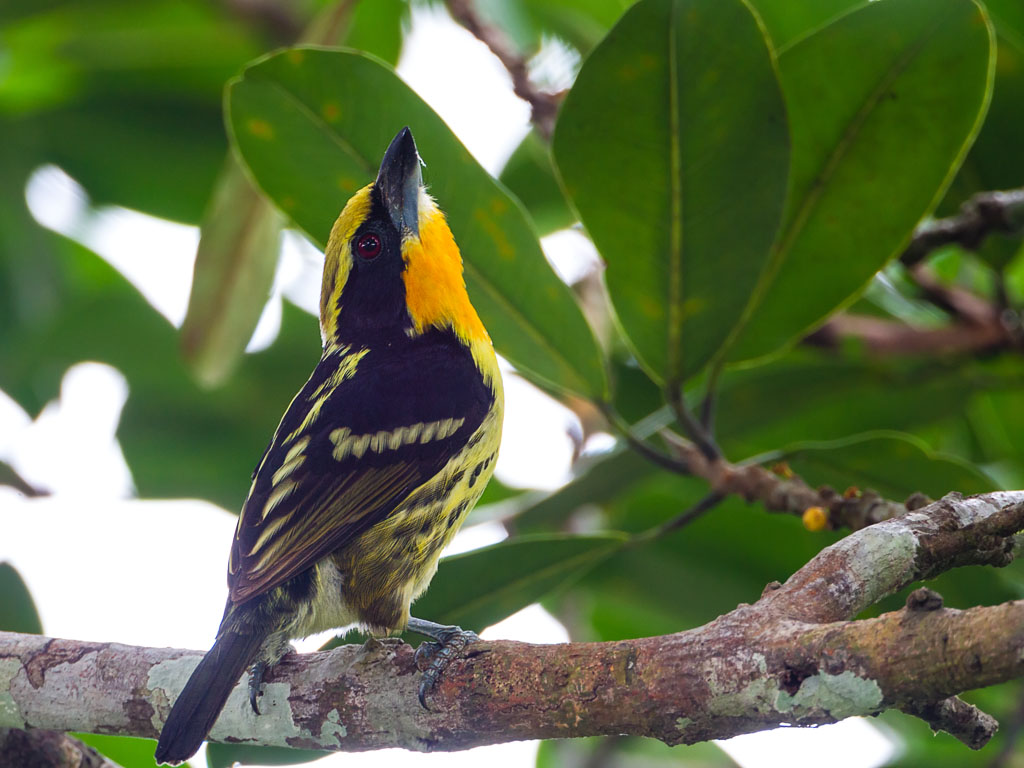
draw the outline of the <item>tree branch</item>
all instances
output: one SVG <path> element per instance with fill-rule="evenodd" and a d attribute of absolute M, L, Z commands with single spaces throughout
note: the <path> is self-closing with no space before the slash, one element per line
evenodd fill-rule
<path fill-rule="evenodd" d="M 855 530 L 904 514 L 907 510 L 907 505 L 884 499 L 872 491 L 852 491 L 842 494 L 826 486 L 814 489 L 783 465 L 781 471 L 771 471 L 756 463 L 733 464 L 723 458 L 710 460 L 693 444 L 668 431 L 662 431 L 662 436 L 673 451 L 677 460 L 687 468 L 688 473 L 708 481 L 713 492 L 721 496 L 736 495 L 750 502 L 760 502 L 768 511 L 803 516 L 809 509 L 816 508 L 821 510 L 825 518 L 823 526 L 835 529 L 843 527 Z"/>
<path fill-rule="evenodd" d="M 902 610 L 859 622 L 845 620 L 882 597 L 919 578 L 967 563 L 1004 564 L 1015 554 L 1015 534 L 1024 523 L 1023 491 L 990 494 L 966 499 L 953 495 L 904 517 L 861 530 L 823 551 L 782 585 L 773 584 L 753 606 L 745 604 L 705 626 L 672 635 L 616 642 L 537 645 L 505 641 L 476 643 L 445 674 L 428 713 L 417 703 L 418 676 L 411 648 L 395 639 L 287 658 L 269 675 L 259 719 L 247 708 L 244 678 L 211 734 L 214 740 L 340 750 L 363 750 L 397 746 L 418 750 L 452 750 L 519 739 L 631 734 L 655 737 L 669 744 L 692 743 L 788 724 L 814 725 L 895 708 L 915 712 L 977 747 L 986 737 L 981 713 L 945 701 L 961 691 L 1002 682 L 1024 675 L 1024 600 L 956 612 L 927 594 Z M 201 656 L 197 652 L 48 639 L 0 632 L 0 726 L 156 736 L 173 701 Z"/>
<path fill-rule="evenodd" d="M 957 215 L 925 222 L 916 229 L 911 242 L 900 257 L 903 263 L 910 266 L 919 262 L 931 252 L 946 244 L 957 244 L 969 250 L 975 250 L 987 236 L 993 232 L 1024 233 L 1024 188 L 1011 190 L 978 193 L 965 202 Z"/>
<path fill-rule="evenodd" d="M 551 138 L 561 98 L 556 94 L 545 92 L 536 87 L 530 79 L 528 64 L 525 58 L 516 52 L 511 42 L 501 29 L 484 21 L 477 12 L 472 0 L 447 0 L 446 4 L 452 17 L 486 45 L 501 62 L 511 77 L 514 91 L 516 95 L 530 104 L 532 109 L 531 119 L 540 135 L 547 140 Z"/>

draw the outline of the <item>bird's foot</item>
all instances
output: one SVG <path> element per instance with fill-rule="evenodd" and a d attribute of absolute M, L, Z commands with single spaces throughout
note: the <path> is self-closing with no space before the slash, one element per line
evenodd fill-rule
<path fill-rule="evenodd" d="M 418 699 L 423 709 L 430 709 L 425 701 L 436 685 L 441 676 L 454 659 L 460 656 L 466 646 L 481 639 L 476 633 L 451 625 L 441 625 L 411 617 L 407 629 L 432 639 L 423 643 L 417 648 L 414 658 L 417 665 L 424 673 L 418 692 Z"/>
<path fill-rule="evenodd" d="M 258 700 L 262 693 L 263 678 L 269 666 L 268 661 L 262 660 L 257 662 L 252 666 L 248 683 L 249 702 L 253 711 L 256 715 L 260 715 Z"/>

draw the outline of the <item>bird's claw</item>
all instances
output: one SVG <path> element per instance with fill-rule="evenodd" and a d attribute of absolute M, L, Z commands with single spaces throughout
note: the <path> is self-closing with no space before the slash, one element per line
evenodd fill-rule
<path fill-rule="evenodd" d="M 252 666 L 248 683 L 248 689 L 249 701 L 253 712 L 257 715 L 261 715 L 258 704 L 258 700 L 262 693 L 263 677 L 269 665 L 266 661 L 259 661 Z"/>
<path fill-rule="evenodd" d="M 441 676 L 453 660 L 461 654 L 467 645 L 480 640 L 476 633 L 453 626 L 444 629 L 437 634 L 436 642 L 428 641 L 420 644 L 415 653 L 414 658 L 417 667 L 423 671 L 423 678 L 418 690 L 418 700 L 422 707 L 429 711 L 426 699 L 433 690 Z"/>

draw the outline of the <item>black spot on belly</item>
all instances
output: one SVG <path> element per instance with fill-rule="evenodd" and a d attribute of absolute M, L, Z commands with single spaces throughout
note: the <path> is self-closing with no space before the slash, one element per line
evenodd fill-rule
<path fill-rule="evenodd" d="M 446 524 L 449 529 L 453 527 L 459 520 L 466 509 L 468 502 L 463 502 L 459 504 L 449 513 Z"/>
<path fill-rule="evenodd" d="M 476 482 L 484 467 L 483 462 L 479 462 L 474 468 L 468 482 L 468 487 L 472 488 Z"/>

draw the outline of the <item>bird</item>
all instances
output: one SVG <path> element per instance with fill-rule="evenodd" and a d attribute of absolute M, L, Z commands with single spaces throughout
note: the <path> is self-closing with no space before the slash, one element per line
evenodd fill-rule
<path fill-rule="evenodd" d="M 258 715 L 263 676 L 291 649 L 290 640 L 325 630 L 356 625 L 374 637 L 410 630 L 432 639 L 434 653 L 418 690 L 421 704 L 450 660 L 477 636 L 465 630 L 411 617 L 410 604 L 426 589 L 436 571 L 440 555 L 478 499 L 493 472 L 501 434 L 504 405 L 501 376 L 491 339 L 470 301 L 465 285 L 461 256 L 445 217 L 422 183 L 421 160 L 411 131 L 406 126 L 390 141 L 374 181 L 353 194 L 334 224 L 327 243 L 319 309 L 322 355 L 308 380 L 287 408 L 256 470 L 236 526 L 228 563 L 229 596 L 214 644 L 198 665 L 170 710 L 154 753 L 158 762 L 176 764 L 196 753 L 245 670 L 250 667 L 249 703 Z"/>

